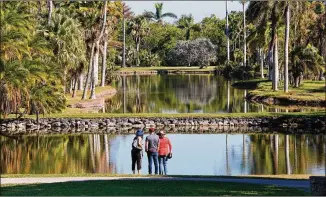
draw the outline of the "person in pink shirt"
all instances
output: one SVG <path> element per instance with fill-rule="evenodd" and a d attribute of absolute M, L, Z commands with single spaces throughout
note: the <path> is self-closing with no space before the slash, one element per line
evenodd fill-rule
<path fill-rule="evenodd" d="M 158 156 L 159 164 L 159 174 L 162 174 L 167 175 L 167 165 L 168 155 L 172 155 L 172 146 L 170 140 L 165 136 L 165 132 L 164 131 L 160 131 L 159 134 L 159 141 L 158 150 L 159 158 Z"/>

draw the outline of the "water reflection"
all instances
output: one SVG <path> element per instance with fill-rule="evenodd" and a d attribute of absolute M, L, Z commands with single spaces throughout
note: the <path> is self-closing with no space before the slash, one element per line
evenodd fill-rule
<path fill-rule="evenodd" d="M 174 155 L 173 159 L 169 160 L 169 172 L 173 174 L 194 175 L 238 175 L 261 174 L 325 174 L 326 135 L 294 135 L 272 134 L 167 134 L 173 143 Z M 95 134 L 91 135 L 68 135 L 46 136 L 22 136 L 18 141 L 1 136 L 1 173 L 8 174 L 16 173 L 29 174 L 42 173 L 46 174 L 69 173 L 105 173 L 120 174 L 131 173 L 130 147 L 133 135 L 124 135 Z M 142 173 L 146 174 L 147 159 L 144 159 Z"/>
<path fill-rule="evenodd" d="M 245 113 L 249 112 L 276 111 L 276 109 L 246 102 L 244 98 L 247 94 L 246 90 L 235 89 L 231 86 L 233 82 L 225 80 L 222 76 L 204 75 L 161 75 L 143 76 L 135 75 L 133 76 L 122 76 L 121 80 L 112 84 L 117 88 L 118 92 L 116 96 L 106 101 L 106 112 L 123 113 L 229 113 L 237 113 L 241 112 Z"/>

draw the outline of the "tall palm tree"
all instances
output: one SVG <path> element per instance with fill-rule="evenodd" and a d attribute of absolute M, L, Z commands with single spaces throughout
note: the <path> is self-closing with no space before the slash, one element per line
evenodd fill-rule
<path fill-rule="evenodd" d="M 289 77 L 288 74 L 288 59 L 289 51 L 288 53 L 289 44 L 289 40 L 290 22 L 290 6 L 288 0 L 286 3 L 285 13 L 286 19 L 285 17 L 286 22 L 285 35 L 284 54 L 284 92 L 288 92 Z"/>
<path fill-rule="evenodd" d="M 229 18 L 228 13 L 228 1 L 226 1 L 226 30 L 225 30 L 227 38 L 227 60 L 229 63 L 230 59 L 230 47 L 229 32 L 229 23 L 228 16 Z"/>
<path fill-rule="evenodd" d="M 277 1 L 250 1 L 247 11 L 247 15 L 250 21 L 257 26 L 263 26 L 271 21 L 270 25 L 271 31 L 271 40 L 269 46 L 269 51 L 273 51 L 273 74 L 272 78 L 273 78 L 272 82 L 273 90 L 278 90 L 279 73 L 278 60 L 278 36 L 277 31 L 280 25 L 279 24 L 281 20 L 283 13 L 284 3 Z M 272 53 L 269 53 L 269 57 L 270 55 Z"/>
<path fill-rule="evenodd" d="M 155 8 L 155 11 L 156 9 L 155 13 L 150 11 L 145 11 L 143 14 L 145 17 L 146 18 L 157 21 L 157 22 L 162 23 L 163 23 L 163 18 L 169 17 L 173 18 L 177 18 L 177 16 L 173 13 L 167 12 L 169 13 L 163 13 L 163 3 L 156 3 L 154 4 Z"/>
<path fill-rule="evenodd" d="M 201 29 L 199 24 L 194 23 L 194 19 L 192 15 L 193 14 L 188 14 L 190 15 L 182 15 L 180 19 L 177 22 L 177 24 L 178 28 L 185 29 L 186 33 L 185 38 L 186 36 L 186 40 L 189 40 L 191 36 L 191 31 L 200 31 L 200 29 Z"/>
<path fill-rule="evenodd" d="M 144 16 L 140 15 L 142 16 L 138 16 L 129 21 L 128 26 L 127 33 L 132 35 L 130 36 L 132 36 L 136 46 L 136 66 L 139 66 L 140 62 L 139 55 L 140 45 L 144 37 L 149 34 L 150 29 L 149 28 L 146 20 Z"/>
<path fill-rule="evenodd" d="M 243 37 L 244 42 L 243 47 L 243 52 L 244 56 L 243 63 L 244 67 L 246 67 L 246 61 L 247 63 L 246 56 L 247 58 L 246 45 L 246 38 L 247 40 L 246 31 L 246 20 L 245 7 L 245 3 L 248 1 L 244 0 L 241 0 L 241 2 L 243 10 L 243 31 L 244 39 Z"/>
<path fill-rule="evenodd" d="M 123 2 L 122 7 L 123 24 L 123 48 L 122 63 L 122 67 L 126 67 L 126 21 L 132 14 L 131 9 L 130 7 L 126 5 L 127 4 Z"/>

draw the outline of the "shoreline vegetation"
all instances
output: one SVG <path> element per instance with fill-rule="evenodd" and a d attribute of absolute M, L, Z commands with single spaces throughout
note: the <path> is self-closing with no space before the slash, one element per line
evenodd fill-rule
<path fill-rule="evenodd" d="M 126 68 L 116 67 L 118 70 L 115 72 L 120 75 L 136 75 L 134 74 L 141 75 L 146 75 L 165 74 L 211 74 L 215 73 L 216 66 L 210 66 L 202 68 L 198 67 L 190 66 L 192 67 L 184 67 L 186 66 L 180 67 L 174 67 L 170 66 L 172 67 L 124 67 Z"/>
<path fill-rule="evenodd" d="M 283 90 L 273 91 L 271 90 L 272 82 L 268 80 L 256 79 L 254 80 L 240 81 L 231 85 L 237 88 L 247 89 L 251 89 L 247 95 L 246 94 L 246 99 L 252 102 L 256 103 L 260 103 L 270 105 L 290 106 L 313 107 L 326 107 L 326 90 L 325 81 L 305 81 L 300 87 L 296 88 L 289 88 L 289 92 L 285 93 Z"/>

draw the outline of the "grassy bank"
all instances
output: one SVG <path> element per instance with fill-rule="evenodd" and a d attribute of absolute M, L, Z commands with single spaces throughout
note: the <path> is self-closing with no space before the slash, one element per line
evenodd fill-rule
<path fill-rule="evenodd" d="M 265 117 L 278 117 L 282 116 L 293 117 L 308 117 L 321 116 L 325 116 L 326 111 L 320 111 L 318 112 L 301 112 L 279 113 L 270 112 L 256 113 L 235 113 L 213 114 L 197 114 L 193 113 L 175 114 L 148 113 L 124 113 L 126 114 L 113 113 L 65 113 L 49 114 L 44 116 L 44 118 L 133 118 L 131 117 L 138 118 L 193 118 L 197 117 L 202 118 L 243 118 L 248 117 L 246 118 Z M 36 115 L 25 115 L 24 118 L 36 118 Z M 14 115 L 10 115 L 9 118 L 14 118 Z"/>
<path fill-rule="evenodd" d="M 120 174 L 114 174 L 92 173 L 81 173 L 77 174 L 67 173 L 65 174 L 3 174 L 2 173 L 1 178 L 27 178 L 54 177 L 162 177 L 159 175 L 146 175 Z M 169 175 L 169 177 L 193 178 L 237 178 L 241 179 L 245 178 L 262 179 L 260 178 L 268 179 L 272 179 L 293 180 L 308 180 L 310 176 L 313 176 L 310 174 L 293 174 L 287 175 L 289 174 L 270 175 L 266 174 L 268 175 L 261 174 L 263 175 L 251 175 L 229 176 L 221 176 L 191 175 Z"/>
<path fill-rule="evenodd" d="M 118 71 L 125 72 L 144 72 L 149 71 L 147 72 L 154 71 L 185 71 L 192 72 L 201 71 L 199 72 L 206 71 L 214 71 L 215 69 L 215 67 L 213 66 L 206 67 L 201 69 L 198 67 L 191 67 L 182 66 L 178 67 L 124 67 L 126 68 L 117 67 L 118 69 Z"/>
<path fill-rule="evenodd" d="M 181 181 L 137 180 L 112 180 L 108 181 L 93 181 L 71 182 L 44 184 L 9 185 L 1 186 L 1 195 L 6 196 L 50 196 L 48 195 L 63 196 L 73 195 L 76 196 L 82 195 L 97 196 L 139 196 L 219 196 L 223 195 L 242 196 L 246 195 L 251 196 L 262 196 L 266 195 L 277 196 L 296 195 L 300 196 L 309 194 L 300 189 L 263 185 L 239 183 L 216 182 L 202 181 L 203 182 L 195 181 Z"/>
<path fill-rule="evenodd" d="M 261 80 L 256 80 L 242 81 L 234 83 L 233 86 L 237 87 L 246 88 L 254 88 L 254 90 L 249 91 L 248 97 L 254 101 L 267 99 L 272 98 L 280 102 L 286 104 L 287 102 L 291 105 L 296 103 L 301 106 L 304 104 L 309 105 L 318 103 L 322 106 L 325 101 L 326 97 L 325 81 L 306 81 L 298 88 L 289 87 L 288 93 L 283 92 L 283 86 L 281 83 L 279 87 L 280 90 L 276 91 L 272 91 L 272 81 Z"/>

